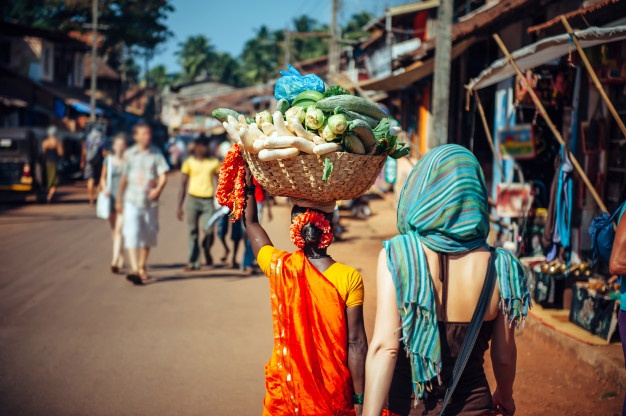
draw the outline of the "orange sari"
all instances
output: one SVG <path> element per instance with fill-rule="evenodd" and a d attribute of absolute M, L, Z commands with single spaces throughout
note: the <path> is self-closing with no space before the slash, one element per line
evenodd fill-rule
<path fill-rule="evenodd" d="M 341 416 L 354 415 L 354 407 L 352 403 L 353 385 L 348 367 L 347 326 L 345 315 L 345 303 L 333 285 L 311 264 L 302 251 L 292 253 L 276 252 L 273 256 L 269 275 L 274 335 L 274 347 L 271 359 L 265 367 L 266 381 L 266 394 L 263 416 L 284 416 L 291 415 L 314 416 Z"/>

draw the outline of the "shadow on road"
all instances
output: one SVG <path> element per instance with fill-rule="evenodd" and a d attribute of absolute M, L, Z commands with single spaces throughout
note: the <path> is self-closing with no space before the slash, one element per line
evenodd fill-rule
<path fill-rule="evenodd" d="M 159 277 L 155 278 L 150 282 L 145 285 L 160 283 L 173 282 L 197 279 L 230 279 L 236 281 L 253 278 L 257 278 L 263 275 L 258 273 L 251 275 L 245 275 L 236 271 L 229 273 L 218 274 L 212 273 L 198 273 L 186 275 L 179 275 L 163 277 Z"/>
<path fill-rule="evenodd" d="M 66 221 L 87 220 L 96 219 L 95 214 L 85 215 L 65 215 L 43 214 L 32 214 L 20 213 L 8 218 L 4 218 L 0 219 L 0 225 L 10 225 L 30 223 L 47 222 Z"/>
<path fill-rule="evenodd" d="M 178 269 L 182 268 L 187 264 L 183 263 L 173 263 L 171 264 L 150 264 L 149 267 L 151 269 L 157 270 Z"/>

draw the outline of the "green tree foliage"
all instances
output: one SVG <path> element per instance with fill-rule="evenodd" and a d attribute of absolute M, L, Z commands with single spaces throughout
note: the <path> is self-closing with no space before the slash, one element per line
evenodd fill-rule
<path fill-rule="evenodd" d="M 365 38 L 369 36 L 368 32 L 363 31 L 362 28 L 364 26 L 375 17 L 367 12 L 362 12 L 357 14 L 353 14 L 349 20 L 346 24 L 343 29 L 343 38 L 351 40 L 359 40 Z"/>
<path fill-rule="evenodd" d="M 148 2 L 142 2 L 135 0 L 99 0 L 99 24 L 107 27 L 105 32 L 106 38 L 104 48 L 110 48 L 122 43 L 131 48 L 136 47 L 152 49 L 165 41 L 172 35 L 166 24 L 167 17 L 174 9 L 169 0 L 152 0 Z M 15 20 L 23 24 L 50 29 L 73 30 L 86 31 L 84 25 L 91 22 L 92 16 L 92 0 L 17 0 L 2 3 L 2 19 L 6 21 Z"/>
<path fill-rule="evenodd" d="M 177 62 L 181 65 L 182 69 L 181 80 L 186 81 L 190 81 L 202 75 L 208 76 L 211 68 L 211 63 L 215 54 L 215 47 L 207 37 L 203 35 L 189 36 L 184 42 L 179 43 L 179 48 L 176 52 L 177 58 Z"/>
<path fill-rule="evenodd" d="M 233 56 L 226 52 L 217 52 L 212 58 L 210 68 L 210 72 L 214 80 L 219 82 L 237 87 L 240 87 L 248 85 L 246 77 L 239 59 L 234 58 Z"/>
<path fill-rule="evenodd" d="M 278 43 L 279 41 L 277 32 L 272 32 L 265 26 L 261 26 L 257 31 L 256 36 L 245 43 L 243 52 L 241 58 L 243 62 L 245 75 L 250 83 L 263 83 L 277 76 L 276 68 L 280 63 L 279 58 L 283 55 Z"/>
<path fill-rule="evenodd" d="M 150 84 L 154 86 L 159 90 L 166 86 L 170 84 L 171 78 L 167 71 L 167 68 L 163 65 L 158 65 L 151 68 L 150 69 L 147 76 L 147 80 Z"/>
<path fill-rule="evenodd" d="M 320 57 L 328 54 L 329 45 L 327 36 L 319 36 L 305 37 L 304 34 L 309 33 L 322 35 L 327 34 L 329 30 L 327 25 L 321 25 L 314 19 L 305 15 L 293 19 L 294 34 L 293 39 L 289 45 L 295 59 L 299 61 Z"/>

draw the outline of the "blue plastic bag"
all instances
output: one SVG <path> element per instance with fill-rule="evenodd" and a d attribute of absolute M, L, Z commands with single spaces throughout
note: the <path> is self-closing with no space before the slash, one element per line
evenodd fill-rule
<path fill-rule="evenodd" d="M 308 90 L 312 90 L 320 92 L 324 92 L 325 88 L 323 80 L 319 77 L 317 75 L 311 74 L 303 76 L 292 66 L 288 63 L 288 71 L 282 71 L 280 72 L 282 76 L 277 82 L 275 86 L 274 96 L 276 100 L 285 99 L 291 103 L 296 96 L 300 93 Z"/>

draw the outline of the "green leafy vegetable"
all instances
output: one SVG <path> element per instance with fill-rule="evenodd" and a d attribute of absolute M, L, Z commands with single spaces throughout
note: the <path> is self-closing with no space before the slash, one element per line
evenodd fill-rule
<path fill-rule="evenodd" d="M 399 159 L 403 157 L 408 155 L 410 152 L 410 148 L 404 143 L 397 143 L 396 148 L 389 156 L 395 159 Z"/>
<path fill-rule="evenodd" d="M 333 164 L 331 160 L 327 157 L 325 157 L 324 160 L 324 167 L 322 181 L 327 181 L 333 170 Z"/>
<path fill-rule="evenodd" d="M 389 130 L 390 126 L 389 119 L 387 118 L 383 118 L 373 130 L 376 140 L 380 140 L 381 139 L 389 136 Z"/>
<path fill-rule="evenodd" d="M 333 86 L 332 86 L 326 90 L 323 94 L 325 99 L 326 98 L 331 96 L 340 95 L 351 95 L 350 92 L 337 85 Z"/>

